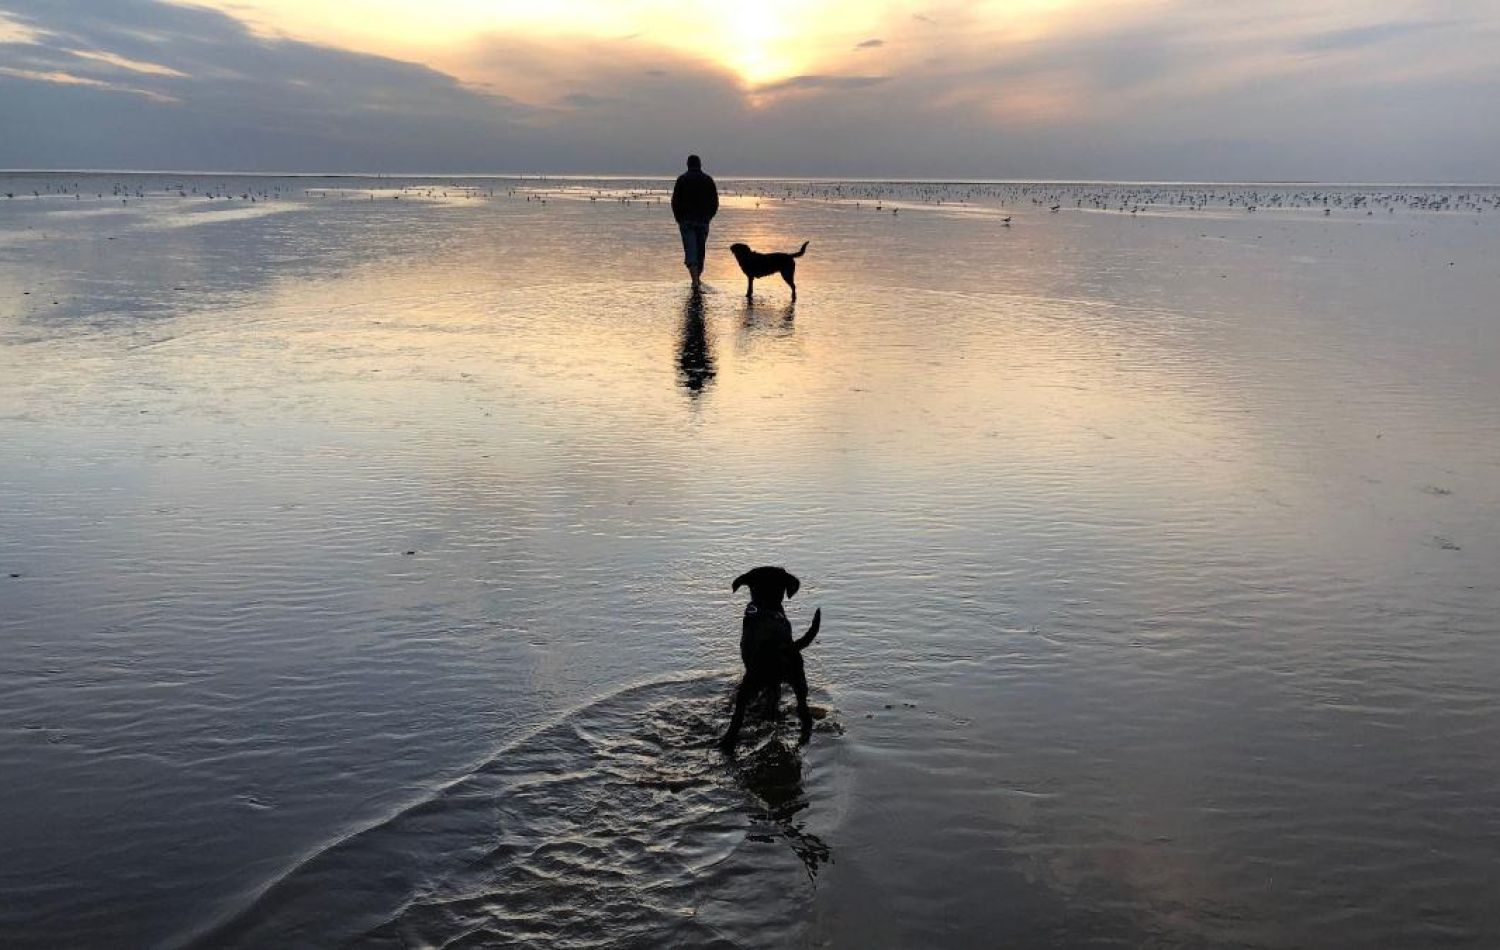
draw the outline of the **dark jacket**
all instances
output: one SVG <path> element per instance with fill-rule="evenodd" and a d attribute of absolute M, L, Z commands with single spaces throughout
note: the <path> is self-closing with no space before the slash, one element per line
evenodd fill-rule
<path fill-rule="evenodd" d="M 672 197 L 671 206 L 675 220 L 680 223 L 707 224 L 715 215 L 720 204 L 714 179 L 699 169 L 690 169 L 677 178 Z"/>

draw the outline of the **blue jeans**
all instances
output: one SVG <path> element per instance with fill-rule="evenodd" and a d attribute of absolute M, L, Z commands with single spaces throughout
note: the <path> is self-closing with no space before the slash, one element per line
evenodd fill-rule
<path fill-rule="evenodd" d="M 688 222 L 678 222 L 684 247 L 684 263 L 689 268 L 697 268 L 701 271 L 704 263 L 709 229 L 708 223 Z"/>

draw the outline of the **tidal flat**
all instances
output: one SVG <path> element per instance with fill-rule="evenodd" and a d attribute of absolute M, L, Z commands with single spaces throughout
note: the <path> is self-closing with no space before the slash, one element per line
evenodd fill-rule
<path fill-rule="evenodd" d="M 1398 186 L 721 181 L 702 297 L 690 295 L 663 181 L 0 173 L 0 942 L 9 947 L 651 946 L 968 947 L 1495 947 L 1500 930 L 1500 188 Z M 739 666 L 740 572 L 781 563 L 803 580 L 786 610 L 798 631 L 822 608 L 822 633 L 805 654 L 819 721 L 809 745 L 761 720 L 733 762 L 715 749 Z M 764 251 L 808 246 L 795 306 L 778 280 L 758 281 L 751 301 L 726 246 L 738 240 Z"/>

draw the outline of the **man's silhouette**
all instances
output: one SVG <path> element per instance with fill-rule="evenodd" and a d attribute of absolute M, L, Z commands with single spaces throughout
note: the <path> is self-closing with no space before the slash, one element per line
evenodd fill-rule
<path fill-rule="evenodd" d="M 700 157 L 691 154 L 687 159 L 688 170 L 677 178 L 671 202 L 674 217 L 679 225 L 685 252 L 684 262 L 690 274 L 694 292 L 700 289 L 710 221 L 717 212 L 719 203 L 716 186 L 713 179 L 702 171 Z"/>

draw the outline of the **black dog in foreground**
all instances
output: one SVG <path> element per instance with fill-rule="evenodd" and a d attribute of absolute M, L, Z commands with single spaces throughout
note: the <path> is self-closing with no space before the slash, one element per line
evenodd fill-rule
<path fill-rule="evenodd" d="M 781 567 L 765 566 L 756 568 L 733 580 L 732 591 L 744 586 L 750 587 L 751 601 L 745 609 L 740 649 L 746 672 L 737 690 L 731 723 L 720 744 L 728 751 L 733 751 L 749 702 L 762 691 L 771 690 L 773 701 L 779 702 L 781 685 L 789 682 L 795 694 L 800 725 L 799 744 L 806 744 L 811 736 L 812 716 L 807 703 L 808 688 L 801 651 L 811 643 L 820 629 L 821 609 L 817 610 L 808 631 L 799 639 L 793 640 L 791 626 L 782 607 L 782 598 L 794 596 L 800 587 L 800 581 Z"/>
<path fill-rule="evenodd" d="M 743 243 L 731 244 L 730 249 L 748 280 L 747 298 L 752 297 L 754 280 L 760 277 L 766 277 L 779 273 L 791 289 L 792 301 L 796 300 L 795 270 L 796 266 L 795 259 L 804 255 L 809 242 L 805 241 L 796 253 L 772 253 L 766 254 L 755 252 Z"/>

